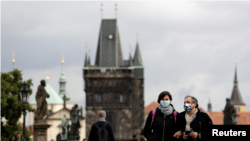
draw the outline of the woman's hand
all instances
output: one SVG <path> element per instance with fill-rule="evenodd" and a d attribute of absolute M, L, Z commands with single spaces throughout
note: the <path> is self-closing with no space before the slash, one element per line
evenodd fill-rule
<path fill-rule="evenodd" d="M 178 138 L 181 136 L 181 131 L 177 131 L 173 136 L 173 137 Z"/>
<path fill-rule="evenodd" d="M 187 139 L 188 137 L 189 136 L 184 133 L 186 132 L 183 132 L 183 139 Z"/>

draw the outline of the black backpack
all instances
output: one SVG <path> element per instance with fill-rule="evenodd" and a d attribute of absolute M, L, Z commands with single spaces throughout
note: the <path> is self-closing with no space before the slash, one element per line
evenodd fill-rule
<path fill-rule="evenodd" d="M 97 137 L 97 141 L 109 141 L 110 138 L 109 137 L 108 131 L 105 129 L 105 127 L 107 124 L 107 122 L 105 122 L 103 126 L 104 127 L 100 127 L 96 124 L 95 124 L 98 130 Z"/>

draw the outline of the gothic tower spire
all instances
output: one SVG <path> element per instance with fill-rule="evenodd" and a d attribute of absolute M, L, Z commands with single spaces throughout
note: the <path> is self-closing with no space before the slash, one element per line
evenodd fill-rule
<path fill-rule="evenodd" d="M 235 65 L 235 72 L 234 81 L 234 85 L 233 90 L 231 96 L 231 101 L 234 106 L 235 108 L 236 106 L 236 109 L 241 111 L 242 107 L 241 109 L 242 105 L 244 107 L 243 110 L 244 112 L 245 110 L 245 104 L 242 99 L 241 95 L 238 88 L 237 72 L 237 62 Z"/>
<path fill-rule="evenodd" d="M 208 109 L 208 111 L 212 111 L 212 105 L 210 99 L 210 94 L 209 96 Z"/>
<path fill-rule="evenodd" d="M 65 95 L 67 100 L 71 99 L 70 98 L 70 97 L 66 92 L 66 79 L 64 75 L 64 66 L 63 68 L 64 62 L 64 57 L 62 53 L 62 59 L 61 64 L 62 62 L 61 72 L 61 76 L 59 80 L 59 86 L 60 84 L 59 93 L 60 96 L 63 100 L 64 95 Z"/>
<path fill-rule="evenodd" d="M 138 40 L 138 32 L 137 35 L 137 40 L 135 52 L 134 56 L 133 65 L 136 66 L 143 66 L 143 64 L 140 50 Z"/>

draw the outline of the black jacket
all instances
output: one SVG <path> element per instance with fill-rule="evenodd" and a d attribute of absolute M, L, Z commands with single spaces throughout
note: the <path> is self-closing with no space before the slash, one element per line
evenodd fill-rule
<path fill-rule="evenodd" d="M 198 134 L 197 141 L 200 140 L 204 140 L 208 139 L 208 135 L 210 131 L 208 130 L 209 128 L 209 126 L 213 125 L 211 118 L 209 117 L 207 113 L 201 112 L 197 107 L 198 111 L 196 117 L 192 122 L 190 125 L 190 126 L 193 130 L 193 132 L 197 132 Z M 180 115 L 179 122 L 177 122 L 177 128 L 183 132 L 181 133 L 185 132 L 186 122 L 185 116 L 186 112 L 187 111 L 184 111 L 179 114 Z M 184 141 L 193 141 L 195 140 L 191 137 L 187 137 L 189 138 L 186 140 Z M 181 140 L 185 140 L 183 138 L 183 133 L 180 138 Z"/>
<path fill-rule="evenodd" d="M 151 127 L 152 128 L 149 128 L 151 124 L 152 118 L 152 111 L 149 113 L 144 127 L 143 133 L 147 140 L 150 141 L 167 141 L 176 140 L 176 138 L 173 138 L 173 135 L 176 133 L 177 129 L 175 124 L 175 120 L 173 112 L 170 115 L 166 116 L 165 117 L 165 128 L 164 125 L 164 115 L 158 107 L 157 107 L 153 123 Z M 177 124 L 179 119 L 179 114 L 177 112 Z M 175 110 L 172 104 L 169 104 L 173 107 L 173 111 L 175 111 Z M 152 131 L 153 128 L 153 133 Z M 163 137 L 164 134 L 164 139 Z"/>
<path fill-rule="evenodd" d="M 97 128 L 94 124 L 96 124 L 100 127 L 103 127 L 105 122 L 105 121 L 98 121 L 92 125 L 89 136 L 88 141 L 94 141 L 98 140 L 96 138 L 98 133 L 98 129 Z M 107 122 L 107 124 L 105 128 L 108 132 L 109 134 L 110 140 L 108 141 L 115 141 L 113 132 L 112 127 L 110 123 L 106 121 Z"/>

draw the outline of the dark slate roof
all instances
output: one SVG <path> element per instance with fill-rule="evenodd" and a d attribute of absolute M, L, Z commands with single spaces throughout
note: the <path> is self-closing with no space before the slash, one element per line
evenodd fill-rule
<path fill-rule="evenodd" d="M 103 19 L 101 23 L 98 40 L 97 52 L 96 56 L 95 65 L 101 67 L 118 67 L 123 65 L 123 59 L 120 41 L 119 33 L 118 29 L 117 20 L 115 19 Z M 112 35 L 112 38 L 109 38 L 110 35 Z"/>
<path fill-rule="evenodd" d="M 137 41 L 136 48 L 133 62 L 133 66 L 143 66 L 142 58 L 141 55 L 139 45 Z"/>
<path fill-rule="evenodd" d="M 242 99 L 241 95 L 238 88 L 237 73 L 237 71 L 235 67 L 235 72 L 234 85 L 231 97 L 231 101 L 233 105 L 245 105 L 245 104 Z"/>

